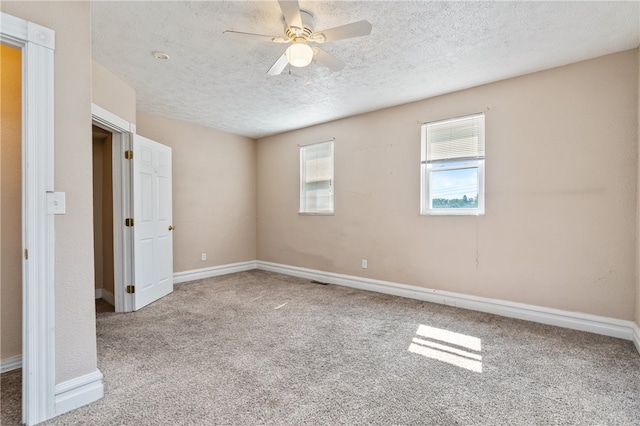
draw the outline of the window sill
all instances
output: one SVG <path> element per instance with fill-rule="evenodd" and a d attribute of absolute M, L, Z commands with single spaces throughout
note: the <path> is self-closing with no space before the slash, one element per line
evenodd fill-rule
<path fill-rule="evenodd" d="M 303 216 L 334 216 L 334 212 L 298 212 L 298 215 Z"/>
<path fill-rule="evenodd" d="M 437 210 L 429 210 L 421 212 L 421 216 L 484 216 L 486 212 L 479 210 L 469 210 L 447 209 L 439 209 Z"/>

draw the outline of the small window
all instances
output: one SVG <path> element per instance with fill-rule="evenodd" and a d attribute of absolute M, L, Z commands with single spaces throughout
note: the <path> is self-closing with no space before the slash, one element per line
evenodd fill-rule
<path fill-rule="evenodd" d="M 484 124 L 484 113 L 464 117 L 423 124 L 422 129 L 421 180 L 421 215 L 484 215 L 484 167 L 485 157 Z"/>
<path fill-rule="evenodd" d="M 300 214 L 309 214 L 330 215 L 334 213 L 334 142 L 324 142 L 316 144 L 304 146 L 300 147 Z"/>

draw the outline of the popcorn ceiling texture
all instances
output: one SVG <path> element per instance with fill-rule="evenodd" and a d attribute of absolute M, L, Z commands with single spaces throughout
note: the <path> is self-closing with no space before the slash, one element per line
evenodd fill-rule
<path fill-rule="evenodd" d="M 373 30 L 370 36 L 324 44 L 322 48 L 347 63 L 342 71 L 334 72 L 315 62 L 308 68 L 285 70 L 281 76 L 270 77 L 265 73 L 284 51 L 287 45 L 234 39 L 223 35 L 224 29 L 281 36 L 284 26 L 278 2 L 273 1 L 132 2 L 92 2 L 93 58 L 137 90 L 138 111 L 187 121 L 254 138 L 262 137 L 454 91 L 637 47 L 640 42 L 640 3 L 636 2 L 350 2 L 300 2 L 300 7 L 315 15 L 315 30 L 322 30 L 364 19 L 372 22 Z M 150 53 L 155 50 L 164 51 L 172 57 L 169 61 L 158 61 Z"/>

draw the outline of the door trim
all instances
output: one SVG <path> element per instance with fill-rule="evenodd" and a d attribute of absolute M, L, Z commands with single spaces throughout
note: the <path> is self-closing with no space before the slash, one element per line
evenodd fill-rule
<path fill-rule="evenodd" d="M 113 144 L 112 173 L 113 198 L 114 274 L 114 286 L 115 308 L 116 312 L 130 312 L 134 310 L 133 296 L 126 293 L 126 285 L 133 281 L 133 269 L 132 258 L 133 236 L 130 228 L 123 226 L 126 217 L 131 217 L 132 208 L 131 173 L 131 163 L 123 158 L 125 151 L 131 149 L 131 142 L 132 136 L 135 132 L 135 125 L 97 105 L 92 103 L 92 120 L 93 124 L 111 132 Z"/>
<path fill-rule="evenodd" d="M 1 29 L 0 38 L 2 42 L 22 50 L 22 237 L 23 250 L 28 250 L 28 258 L 22 261 L 23 312 L 22 385 L 22 421 L 28 425 L 39 423 L 54 416 L 55 384 L 55 326 L 54 303 L 55 299 L 54 278 L 55 241 L 54 230 L 54 215 L 47 212 L 47 198 L 54 190 L 54 66 L 55 31 L 0 11 Z"/>

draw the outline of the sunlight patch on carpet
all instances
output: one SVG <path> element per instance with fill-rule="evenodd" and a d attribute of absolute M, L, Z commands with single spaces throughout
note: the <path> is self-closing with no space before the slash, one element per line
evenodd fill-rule
<path fill-rule="evenodd" d="M 446 330 L 427 326 L 420 324 L 416 333 L 419 337 L 414 337 L 407 351 L 414 353 L 433 359 L 453 365 L 475 372 L 482 373 L 481 339 L 475 337 L 453 332 Z"/>

